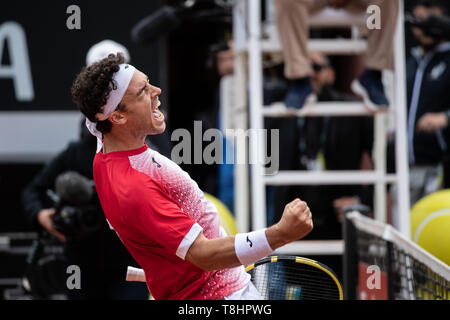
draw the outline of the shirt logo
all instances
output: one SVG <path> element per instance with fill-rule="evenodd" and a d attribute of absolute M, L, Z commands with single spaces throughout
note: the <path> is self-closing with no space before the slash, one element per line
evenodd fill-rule
<path fill-rule="evenodd" d="M 251 248 L 253 244 L 251 240 L 250 240 L 248 236 L 247 236 L 246 240 L 249 244 L 249 245 Z"/>
<path fill-rule="evenodd" d="M 161 168 L 161 166 L 154 158 L 153 156 L 152 158 L 152 162 L 156 164 L 158 168 Z"/>
<path fill-rule="evenodd" d="M 432 80 L 437 80 L 443 73 L 446 69 L 446 64 L 443 62 L 441 62 L 441 63 L 434 67 L 431 72 L 430 76 Z"/>

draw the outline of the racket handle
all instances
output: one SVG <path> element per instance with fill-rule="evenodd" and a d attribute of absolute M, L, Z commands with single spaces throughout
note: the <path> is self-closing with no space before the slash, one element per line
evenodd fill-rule
<path fill-rule="evenodd" d="M 129 266 L 128 265 L 126 277 L 126 281 L 133 281 L 142 282 L 146 282 L 144 270 L 142 269 L 137 268 Z"/>

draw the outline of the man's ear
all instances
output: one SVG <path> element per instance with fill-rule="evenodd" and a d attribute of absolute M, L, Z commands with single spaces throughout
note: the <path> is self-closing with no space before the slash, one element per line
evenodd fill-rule
<path fill-rule="evenodd" d="M 124 114 L 120 112 L 114 111 L 109 118 L 112 124 L 117 125 L 122 125 L 126 123 L 127 122 L 127 118 L 126 118 L 125 114 Z"/>

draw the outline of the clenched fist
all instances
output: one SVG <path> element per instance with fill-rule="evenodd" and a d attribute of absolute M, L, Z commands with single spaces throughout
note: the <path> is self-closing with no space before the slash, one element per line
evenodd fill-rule
<path fill-rule="evenodd" d="M 286 205 L 282 216 L 279 222 L 267 229 L 266 232 L 267 239 L 272 249 L 276 249 L 286 244 L 300 239 L 306 236 L 313 228 L 312 216 L 309 208 L 306 203 L 297 198 Z"/>
<path fill-rule="evenodd" d="M 312 216 L 309 208 L 306 203 L 297 198 L 291 202 L 286 205 L 281 219 L 279 222 L 280 231 L 283 235 L 286 241 L 290 242 L 297 240 L 306 236 L 313 228 Z"/>

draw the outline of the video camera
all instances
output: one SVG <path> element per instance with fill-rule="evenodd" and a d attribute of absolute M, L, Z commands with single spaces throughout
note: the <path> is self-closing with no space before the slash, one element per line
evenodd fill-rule
<path fill-rule="evenodd" d="M 231 18 L 232 6 L 235 0 L 175 0 L 169 5 L 164 5 L 159 9 L 141 20 L 131 29 L 131 37 L 133 42 L 141 44 L 150 44 L 171 31 L 179 27 L 184 23 L 188 21 L 202 21 L 221 22 L 231 23 Z"/>
<path fill-rule="evenodd" d="M 54 227 L 66 236 L 68 242 L 75 242 L 84 239 L 102 227 L 104 219 L 93 181 L 73 171 L 69 171 L 59 175 L 56 179 L 55 190 L 47 190 L 47 194 L 56 210 L 53 220 Z M 59 299 L 65 295 L 66 268 L 67 262 L 63 247 L 60 242 L 50 236 L 48 232 L 43 231 L 33 242 L 26 260 L 27 266 L 22 281 L 23 289 L 35 299 Z"/>
<path fill-rule="evenodd" d="M 78 241 L 83 239 L 95 232 L 101 227 L 103 221 L 101 207 L 96 192 L 94 182 L 76 172 L 69 171 L 59 175 L 56 180 L 55 187 L 55 192 L 52 190 L 47 190 L 47 194 L 54 204 L 56 212 L 53 218 L 53 224 L 56 230 L 62 233 L 66 236 L 68 241 Z"/>

